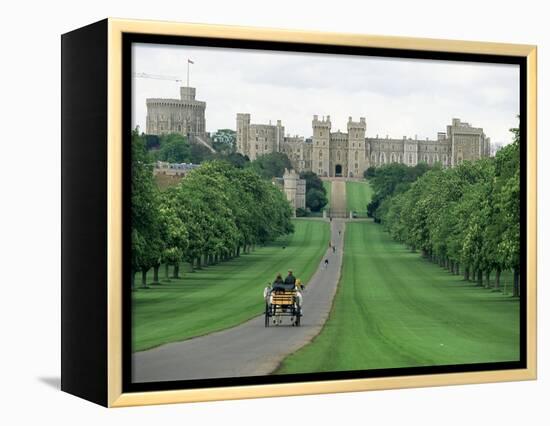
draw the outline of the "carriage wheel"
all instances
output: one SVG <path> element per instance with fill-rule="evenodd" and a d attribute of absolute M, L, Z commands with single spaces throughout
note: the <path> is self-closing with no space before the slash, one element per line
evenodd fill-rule
<path fill-rule="evenodd" d="M 269 308 L 267 303 L 266 302 L 265 315 L 265 327 L 269 327 Z"/>

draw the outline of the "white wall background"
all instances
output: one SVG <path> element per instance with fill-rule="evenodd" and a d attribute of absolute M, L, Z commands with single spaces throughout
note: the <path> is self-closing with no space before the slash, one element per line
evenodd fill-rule
<path fill-rule="evenodd" d="M 261 1 L 135 1 L 34 2 L 21 0 L 2 3 L 0 87 L 1 122 L 0 181 L 1 188 L 0 229 L 1 270 L 0 279 L 0 423 L 7 425 L 45 423 L 89 425 L 240 424 L 263 424 L 270 406 L 283 404 L 293 415 L 293 425 L 344 423 L 364 424 L 485 425 L 549 424 L 550 367 L 548 341 L 549 293 L 544 284 L 548 273 L 542 262 L 549 236 L 547 222 L 539 219 L 539 380 L 535 382 L 493 384 L 301 397 L 106 410 L 57 390 L 59 380 L 60 310 L 60 34 L 108 16 L 134 18 L 346 32 L 538 44 L 539 51 L 539 164 L 548 159 L 547 122 L 550 101 L 548 91 L 550 32 L 545 2 L 535 1 L 390 1 L 300 1 L 295 0 Z M 549 217 L 548 195 L 544 187 L 549 177 L 549 167 L 539 168 L 539 218 Z"/>

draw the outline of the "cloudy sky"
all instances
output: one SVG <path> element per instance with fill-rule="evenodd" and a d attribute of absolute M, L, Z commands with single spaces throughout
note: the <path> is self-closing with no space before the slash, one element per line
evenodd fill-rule
<path fill-rule="evenodd" d="M 516 117 L 519 113 L 519 67 L 514 65 L 487 64 L 315 54 L 142 44 L 134 44 L 133 49 L 133 72 L 178 77 L 184 82 L 133 77 L 133 125 L 145 130 L 146 98 L 179 98 L 179 86 L 185 84 L 188 58 L 195 62 L 190 67 L 190 86 L 196 88 L 198 100 L 206 101 L 206 130 L 212 132 L 220 128 L 236 128 L 236 112 L 249 112 L 253 123 L 267 123 L 282 120 L 286 133 L 308 137 L 312 135 L 311 122 L 313 114 L 331 116 L 332 129 L 345 131 L 349 115 L 355 120 L 364 115 L 367 122 L 367 136 L 414 137 L 435 139 L 437 131 L 443 131 L 454 116 L 482 129 L 494 142 L 510 143 L 511 137 L 508 128 L 518 125 Z"/>

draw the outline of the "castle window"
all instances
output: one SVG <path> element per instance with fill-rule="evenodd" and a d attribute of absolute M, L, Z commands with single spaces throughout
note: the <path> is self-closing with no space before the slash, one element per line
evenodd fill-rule
<path fill-rule="evenodd" d="M 355 155 L 355 160 L 359 159 L 358 158 L 358 153 L 356 150 Z"/>
<path fill-rule="evenodd" d="M 409 164 L 412 164 L 413 163 L 412 158 L 412 154 L 409 154 Z"/>

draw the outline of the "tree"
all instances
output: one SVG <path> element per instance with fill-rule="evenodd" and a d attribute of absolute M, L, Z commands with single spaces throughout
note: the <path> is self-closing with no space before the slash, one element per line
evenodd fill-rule
<path fill-rule="evenodd" d="M 171 163 L 183 163 L 191 161 L 191 149 L 187 138 L 179 134 L 173 133 L 172 134 L 164 135 L 160 138 L 160 148 L 158 152 L 158 159 L 161 161 L 165 161 Z"/>
<path fill-rule="evenodd" d="M 243 155 L 239 153 L 230 153 L 230 154 L 222 158 L 226 161 L 232 165 L 238 168 L 244 168 L 250 161 L 248 157 Z"/>
<path fill-rule="evenodd" d="M 318 212 L 326 205 L 328 201 L 324 191 L 314 188 L 307 191 L 306 196 L 306 206 L 312 210 L 310 211 Z"/>
<path fill-rule="evenodd" d="M 224 154 L 230 154 L 235 152 L 236 146 L 236 132 L 231 129 L 218 129 L 212 136 L 213 144 L 213 148 L 218 152 Z"/>
<path fill-rule="evenodd" d="M 498 152 L 495 158 L 481 159 L 475 162 L 465 162 L 453 168 L 444 170 L 437 166 L 430 168 L 426 165 L 420 165 L 405 172 L 398 167 L 384 166 L 376 170 L 371 182 L 375 190 L 374 200 L 369 207 L 374 218 L 379 220 L 394 239 L 404 243 L 414 250 L 419 248 L 424 256 L 455 274 L 462 268 L 465 280 L 473 280 L 488 288 L 491 284 L 491 273 L 495 274 L 495 287 L 499 288 L 500 272 L 506 269 L 514 271 L 514 281 L 513 296 L 519 296 L 520 246 L 520 201 L 519 130 L 511 129 L 514 134 L 514 142 Z"/>
<path fill-rule="evenodd" d="M 300 178 L 306 180 L 306 206 L 312 211 L 316 212 L 321 210 L 328 202 L 326 190 L 321 179 L 314 172 L 308 171 L 300 173 Z"/>
<path fill-rule="evenodd" d="M 376 173 L 376 168 L 372 166 L 370 166 L 363 172 L 363 176 L 366 180 L 367 179 L 374 177 Z"/>
<path fill-rule="evenodd" d="M 142 286 L 147 287 L 146 274 L 150 268 L 159 263 L 162 253 L 161 227 L 157 218 L 158 199 L 159 193 L 153 178 L 152 167 L 147 161 L 144 135 L 139 135 L 136 129 L 132 134 L 131 201 L 132 205 L 131 214 L 132 258 L 132 287 L 134 287 L 134 276 L 138 271 L 142 271 Z"/>
<path fill-rule="evenodd" d="M 274 177 L 282 177 L 285 169 L 291 169 L 291 164 L 286 154 L 278 152 L 272 152 L 274 153 L 265 154 L 260 156 L 255 160 L 250 162 L 248 166 L 250 167 L 265 179 L 271 179 Z"/>
<path fill-rule="evenodd" d="M 189 162 L 196 164 L 199 164 L 205 161 L 210 160 L 214 158 L 215 154 L 211 152 L 208 148 L 201 144 L 197 143 L 191 143 L 189 151 Z"/>

